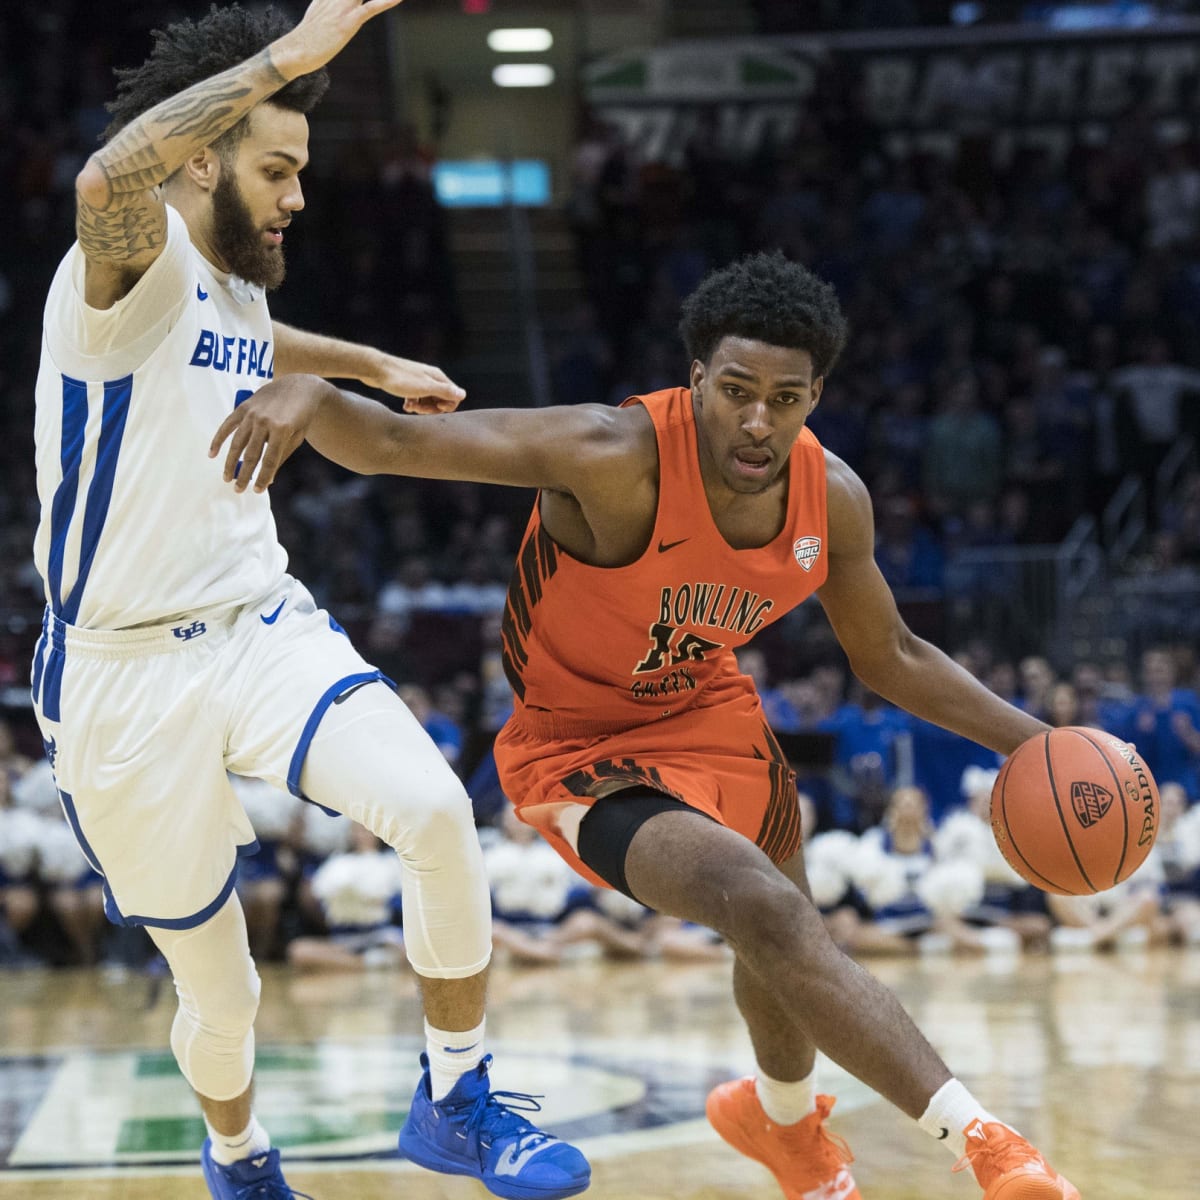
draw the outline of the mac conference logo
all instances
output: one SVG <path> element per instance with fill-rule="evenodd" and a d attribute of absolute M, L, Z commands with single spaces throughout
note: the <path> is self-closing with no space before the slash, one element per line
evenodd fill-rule
<path fill-rule="evenodd" d="M 1114 794 L 1090 781 L 1075 781 L 1071 787 L 1071 802 L 1074 813 L 1082 826 L 1087 829 L 1099 822 L 1109 810 L 1114 800 Z"/>
<path fill-rule="evenodd" d="M 794 542 L 793 549 L 794 555 L 799 565 L 807 572 L 811 571 L 819 556 L 821 548 L 821 538 L 813 536 L 806 536 L 798 539 Z"/>

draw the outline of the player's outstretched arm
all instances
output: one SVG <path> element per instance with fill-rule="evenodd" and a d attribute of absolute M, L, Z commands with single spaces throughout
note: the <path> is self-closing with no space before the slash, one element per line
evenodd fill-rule
<path fill-rule="evenodd" d="M 280 375 L 292 373 L 317 375 L 327 379 L 353 379 L 404 399 L 404 411 L 425 413 L 453 411 L 465 397 L 465 391 L 450 380 L 440 368 L 390 355 L 376 348 L 311 333 L 274 321 L 272 325 L 275 350 L 275 374 Z"/>
<path fill-rule="evenodd" d="M 152 191 L 199 151 L 220 137 L 256 106 L 294 78 L 315 71 L 334 57 L 369 19 L 399 4 L 402 0 L 313 0 L 299 24 L 250 60 L 202 82 L 159 104 L 129 124 L 88 160 L 76 179 L 77 236 L 87 261 L 86 299 L 93 307 L 108 308 L 129 291 L 160 254 L 166 239 L 166 213 L 162 200 Z"/>
<path fill-rule="evenodd" d="M 323 456 L 359 474 L 391 474 L 547 489 L 595 499 L 604 489 L 622 489 L 624 473 L 630 471 L 630 412 L 597 405 L 446 413 L 416 417 L 396 413 L 381 403 L 337 388 L 316 376 L 290 374 L 277 377 L 225 418 L 210 443 L 210 457 L 216 457 L 226 443 L 224 478 L 242 492 L 253 478 L 257 492 L 269 487 L 279 467 L 305 439 Z"/>
<path fill-rule="evenodd" d="M 999 698 L 943 652 L 910 631 L 899 614 L 891 592 L 874 559 L 874 529 L 871 501 L 864 483 L 843 462 L 827 452 L 829 575 L 817 594 L 856 676 L 885 699 L 924 719 L 1007 755 L 1027 738 L 1047 728 L 1045 724 Z"/>

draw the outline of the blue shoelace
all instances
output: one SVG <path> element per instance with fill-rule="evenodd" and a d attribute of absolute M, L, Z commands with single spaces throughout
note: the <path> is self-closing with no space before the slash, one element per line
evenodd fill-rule
<path fill-rule="evenodd" d="M 235 1193 L 235 1200 L 315 1200 L 310 1195 L 295 1191 L 286 1185 L 270 1181 L 258 1181 L 238 1188 Z"/>
<path fill-rule="evenodd" d="M 502 1139 L 512 1137 L 518 1139 L 523 1148 L 541 1141 L 548 1142 L 556 1140 L 553 1136 L 536 1128 L 520 1113 L 541 1111 L 542 1107 L 538 1102 L 539 1096 L 514 1092 L 497 1091 L 483 1093 L 473 1101 L 464 1121 L 469 1134 L 474 1132 L 479 1140 L 489 1147 Z"/>

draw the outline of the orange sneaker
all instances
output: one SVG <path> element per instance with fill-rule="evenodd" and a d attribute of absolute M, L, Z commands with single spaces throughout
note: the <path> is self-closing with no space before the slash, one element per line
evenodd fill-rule
<path fill-rule="evenodd" d="M 966 1152 L 952 1170 L 961 1172 L 969 1166 L 974 1172 L 979 1185 L 984 1188 L 984 1200 L 1081 1200 L 1080 1193 L 1072 1184 L 1054 1170 L 1034 1147 L 1008 1127 L 1000 1123 L 985 1123 L 977 1119 L 965 1128 Z"/>
<path fill-rule="evenodd" d="M 709 1094 L 706 1106 L 708 1120 L 719 1135 L 740 1153 L 764 1165 L 773 1173 L 783 1190 L 786 1200 L 863 1200 L 846 1165 L 854 1159 L 844 1140 L 826 1131 L 823 1124 L 835 1105 L 834 1097 L 820 1095 L 816 1096 L 816 1111 L 793 1126 L 780 1126 L 769 1119 L 759 1102 L 753 1078 L 745 1078 L 720 1085 Z"/>

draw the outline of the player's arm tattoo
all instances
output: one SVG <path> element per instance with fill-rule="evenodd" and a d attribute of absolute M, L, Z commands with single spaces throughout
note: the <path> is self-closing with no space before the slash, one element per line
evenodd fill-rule
<path fill-rule="evenodd" d="M 268 46 L 252 59 L 193 86 L 153 107 L 125 128 L 92 157 L 107 181 L 108 204 L 161 183 L 194 152 L 212 143 L 247 114 L 257 104 L 288 82 L 275 66 Z"/>
<path fill-rule="evenodd" d="M 138 204 L 112 209 L 99 209 L 86 203 L 80 198 L 77 203 L 76 232 L 81 247 L 88 258 L 94 261 L 117 264 L 160 249 L 166 240 L 167 225 L 165 216 L 160 207 Z"/>

